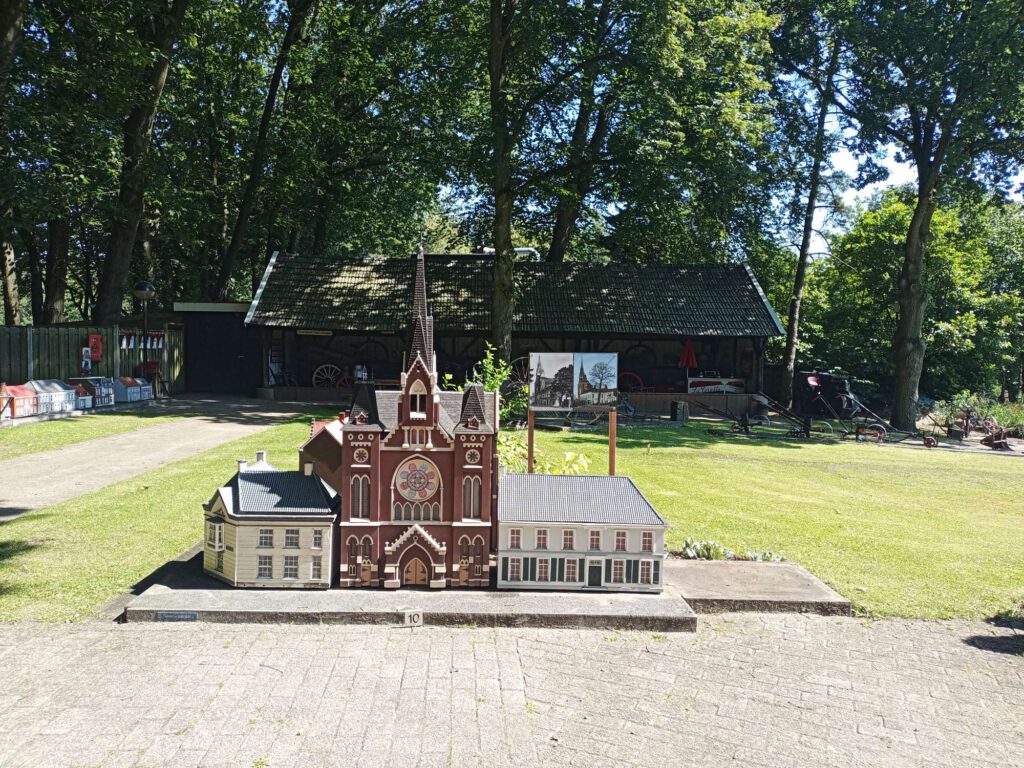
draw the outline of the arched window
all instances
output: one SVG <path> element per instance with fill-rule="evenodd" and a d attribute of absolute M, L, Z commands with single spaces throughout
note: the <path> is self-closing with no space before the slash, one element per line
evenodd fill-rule
<path fill-rule="evenodd" d="M 415 380 L 409 388 L 409 412 L 410 418 L 414 418 L 425 419 L 427 414 L 427 391 L 421 380 Z"/>
<path fill-rule="evenodd" d="M 351 516 L 354 518 L 369 518 L 370 486 L 369 476 L 361 475 L 353 477 L 352 482 L 352 507 Z"/>
<path fill-rule="evenodd" d="M 365 562 L 372 559 L 372 540 L 370 536 L 365 536 L 362 541 L 362 556 Z"/>
<path fill-rule="evenodd" d="M 357 560 L 359 552 L 358 540 L 354 536 L 350 536 L 347 542 L 348 557 L 347 558 L 347 569 L 349 577 L 353 577 L 357 575 Z"/>
<path fill-rule="evenodd" d="M 464 536 L 459 539 L 460 559 L 463 563 L 467 563 L 470 556 L 470 542 L 468 537 Z"/>
<path fill-rule="evenodd" d="M 477 576 L 481 575 L 485 556 L 484 543 L 483 538 L 478 536 L 475 540 L 474 549 L 474 572 Z"/>
<path fill-rule="evenodd" d="M 481 481 L 479 477 L 473 476 L 467 476 L 463 482 L 463 518 L 475 519 L 480 517 L 480 501 Z"/>

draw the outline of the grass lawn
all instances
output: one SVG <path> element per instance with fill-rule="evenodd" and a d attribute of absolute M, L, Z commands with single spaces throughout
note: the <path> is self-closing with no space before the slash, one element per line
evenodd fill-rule
<path fill-rule="evenodd" d="M 767 548 L 803 565 L 871 614 L 923 617 L 989 617 L 1018 605 L 1024 597 L 1024 508 L 1021 497 L 1024 460 L 984 454 L 959 454 L 849 443 L 833 445 L 762 442 L 710 437 L 696 427 L 620 429 L 619 472 L 632 475 L 658 510 L 672 523 L 668 543 L 675 548 L 687 537 L 713 539 L 734 550 Z M 297 468 L 297 447 L 308 434 L 308 419 L 304 417 L 64 503 L 0 524 L 0 620 L 74 620 L 87 615 L 202 538 L 201 504 L 234 472 L 235 460 L 266 448 L 272 463 L 284 470 Z M 594 473 L 605 470 L 606 450 L 603 434 L 538 433 L 538 445 L 550 460 L 569 450 L 588 453 Z"/>
<path fill-rule="evenodd" d="M 304 418 L 219 447 L 62 504 L 40 509 L 0 525 L 0 620 L 70 621 L 93 614 L 110 598 L 122 592 L 163 564 L 201 539 L 203 524 L 202 504 L 234 473 L 237 458 L 253 458 L 256 450 L 267 449 L 269 460 L 281 469 L 297 469 L 297 448 L 309 434 L 309 420 Z"/>
<path fill-rule="evenodd" d="M 1024 587 L 1024 459 L 986 454 L 961 454 L 868 444 L 809 444 L 710 437 L 701 426 L 684 427 L 619 429 L 618 472 L 632 477 L 671 526 L 668 536 L 670 548 L 678 547 L 686 537 L 715 540 L 732 550 L 773 550 L 802 565 L 871 614 L 932 618 L 992 616 L 1021 603 Z M 569 450 L 588 453 L 593 473 L 606 471 L 606 437 L 598 433 L 538 433 L 538 446 L 550 460 Z"/>
<path fill-rule="evenodd" d="M 22 455 L 61 447 L 93 439 L 130 431 L 181 417 L 185 414 L 169 414 L 155 410 L 150 411 L 103 413 L 85 415 L 0 429 L 0 461 Z"/>

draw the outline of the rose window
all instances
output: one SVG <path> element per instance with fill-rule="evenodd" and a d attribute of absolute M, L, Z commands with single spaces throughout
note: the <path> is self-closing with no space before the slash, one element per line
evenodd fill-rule
<path fill-rule="evenodd" d="M 421 501 L 431 498 L 438 488 L 438 473 L 434 466 L 428 462 L 418 459 L 414 459 L 406 462 L 400 467 L 397 478 L 397 489 L 404 498 L 413 501 Z"/>

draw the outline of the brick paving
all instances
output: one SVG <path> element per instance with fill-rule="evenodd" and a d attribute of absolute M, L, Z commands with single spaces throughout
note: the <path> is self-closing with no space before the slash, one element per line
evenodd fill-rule
<path fill-rule="evenodd" d="M 702 618 L 696 635 L 585 630 L 178 624 L 0 624 L 0 766 L 381 766 L 513 765 L 1000 766 L 1024 766 L 1024 633 L 979 622 L 862 621 L 857 619 L 790 615 L 732 614 Z"/>

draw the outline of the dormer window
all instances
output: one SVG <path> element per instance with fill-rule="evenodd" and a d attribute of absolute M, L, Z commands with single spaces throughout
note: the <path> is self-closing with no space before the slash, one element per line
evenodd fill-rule
<path fill-rule="evenodd" d="M 478 429 L 480 425 L 478 419 L 474 416 L 470 416 L 466 422 L 466 426 L 471 429 Z"/>
<path fill-rule="evenodd" d="M 353 420 L 355 424 L 367 424 L 367 415 L 365 411 L 359 411 L 355 416 Z"/>
<path fill-rule="evenodd" d="M 422 382 L 417 380 L 411 386 L 409 392 L 409 408 L 410 418 L 417 419 L 425 419 L 427 415 L 427 392 Z"/>

